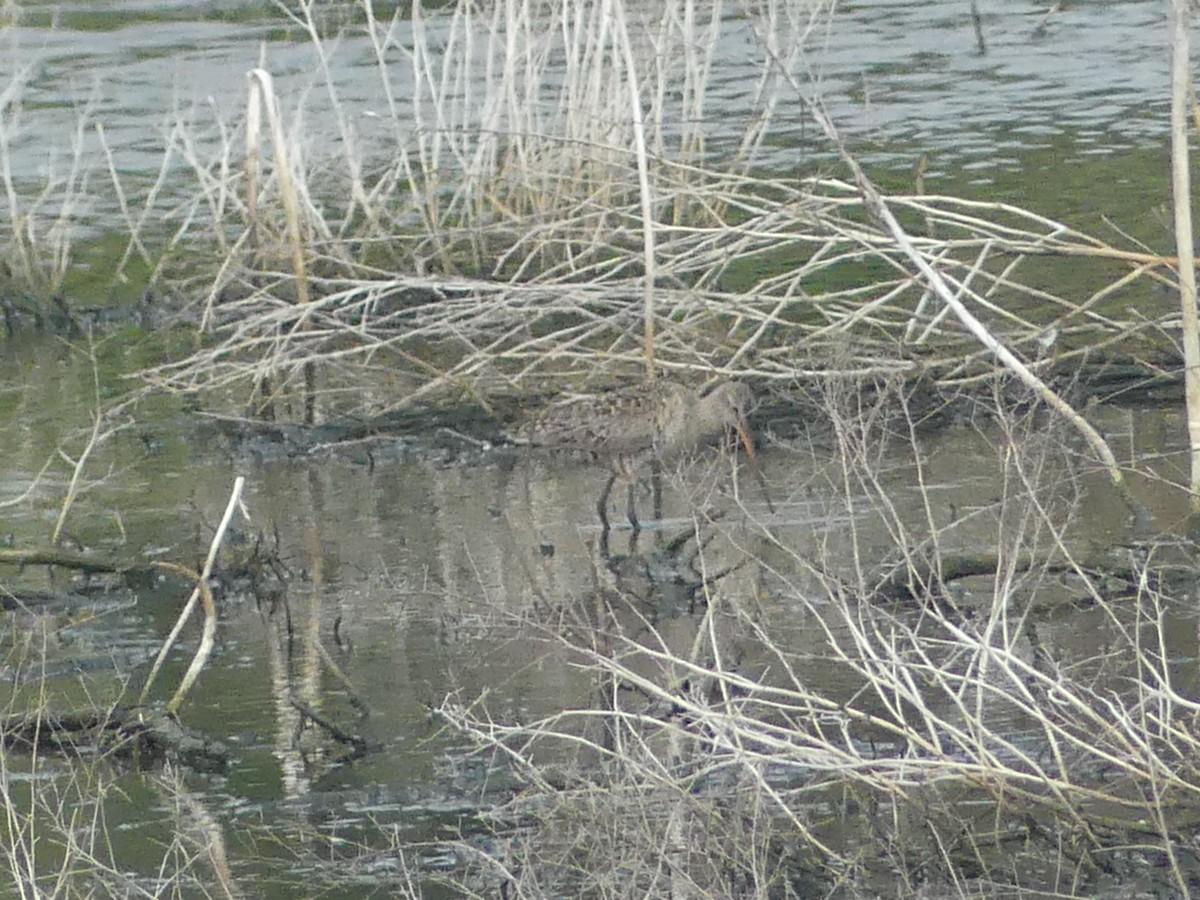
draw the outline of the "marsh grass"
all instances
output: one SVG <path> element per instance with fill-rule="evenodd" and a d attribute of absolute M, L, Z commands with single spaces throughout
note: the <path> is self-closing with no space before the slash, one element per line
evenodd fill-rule
<path fill-rule="evenodd" d="M 161 170 L 146 177 L 121 170 L 97 111 L 102 99 L 98 86 L 78 108 L 75 122 L 65 145 L 32 143 L 28 132 L 38 127 L 27 123 L 27 90 L 35 65 L 12 71 L 0 90 L 0 182 L 3 246 L 0 250 L 0 310 L 11 333 L 22 315 L 71 337 L 82 333 L 76 307 L 108 304 L 115 298 L 141 296 L 150 289 L 166 289 L 166 268 L 181 265 L 176 243 L 181 234 L 162 231 L 163 207 L 170 204 L 172 155 L 164 153 Z M 33 176 L 27 170 L 29 157 L 43 161 Z"/>
<path fill-rule="evenodd" d="M 31 71 L 16 71 L 0 92 L 0 108 L 6 111 L 0 118 L 0 184 L 5 200 L 7 246 L 2 257 L 4 288 L 24 291 L 47 299 L 61 290 L 72 260 L 71 252 L 76 219 L 85 213 L 90 200 L 89 178 L 94 173 L 87 161 L 85 149 L 88 133 L 93 125 L 92 118 L 95 97 L 81 110 L 66 159 L 52 153 L 40 184 L 32 193 L 14 178 L 12 145 L 23 129 L 22 88 Z"/>

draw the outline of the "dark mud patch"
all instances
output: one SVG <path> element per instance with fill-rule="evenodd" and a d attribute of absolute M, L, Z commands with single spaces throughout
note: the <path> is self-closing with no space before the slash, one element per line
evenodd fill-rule
<path fill-rule="evenodd" d="M 404 408 L 370 419 L 345 419 L 310 425 L 207 415 L 195 420 L 199 438 L 209 438 L 230 454 L 263 462 L 333 457 L 364 465 L 417 459 L 447 465 L 472 465 L 513 458 L 526 445 L 512 435 L 553 398 L 544 395 L 501 398 L 487 408 L 477 402 Z M 873 381 L 832 375 L 818 380 L 810 379 L 758 388 L 759 402 L 748 421 L 761 442 L 827 435 L 831 395 L 849 396 L 857 407 L 893 402 L 897 394 L 894 380 L 884 379 Z M 1147 362 L 1122 359 L 1092 359 L 1084 364 L 1060 363 L 1047 375 L 1048 384 L 1078 406 L 1094 403 L 1114 404 L 1123 408 L 1180 405 L 1183 401 L 1183 375 L 1178 361 Z M 986 420 L 999 401 L 1018 411 L 1037 408 L 1036 398 L 1012 376 L 1002 373 L 951 385 L 928 376 L 908 380 L 901 388 L 905 414 L 923 431 Z"/>
<path fill-rule="evenodd" d="M 475 403 L 448 407 L 425 407 L 393 412 L 370 420 L 342 420 L 313 426 L 201 415 L 196 424 L 199 437 L 208 439 L 237 458 L 248 458 L 258 462 L 335 458 L 363 465 L 419 459 L 437 463 L 472 465 L 511 455 L 513 447 L 505 435 L 504 425 Z"/>

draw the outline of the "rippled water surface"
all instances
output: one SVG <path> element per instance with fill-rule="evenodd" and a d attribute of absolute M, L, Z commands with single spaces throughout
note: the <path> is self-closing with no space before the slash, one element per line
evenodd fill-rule
<path fill-rule="evenodd" d="M 1002 0 L 984 4 L 983 31 L 988 52 L 980 54 L 965 3 L 876 2 L 840 3 L 831 24 L 814 26 L 792 72 L 801 93 L 786 92 L 776 115 L 775 162 L 786 165 L 797 162 L 788 146 L 802 135 L 802 97 L 818 97 L 830 106 L 841 126 L 886 158 L 894 147 L 905 153 L 936 151 L 942 166 L 1019 167 L 1022 148 L 1048 146 L 1055 136 L 1072 135 L 1075 154 L 1104 153 L 1163 139 L 1167 109 L 1166 24 L 1161 3 L 1145 0 L 1083 3 L 1047 16 L 1044 4 Z M 18 4 L 12 23 L 1 30 L 0 78 L 21 82 L 25 129 L 12 144 L 16 171 L 31 176 L 69 145 L 80 109 L 91 106 L 93 119 L 102 124 L 121 170 L 152 172 L 159 166 L 163 132 L 180 116 L 234 115 L 243 102 L 245 72 L 263 57 L 287 96 L 312 82 L 317 61 L 304 35 L 272 5 L 223 3 L 134 4 L 130 3 Z M 706 129 L 717 147 L 744 128 L 764 52 L 751 22 L 730 4 L 717 48 L 708 96 Z M 328 32 L 346 31 L 330 55 L 333 77 L 354 121 L 368 134 L 383 101 L 372 54 L 352 5 L 332 4 L 320 8 Z M 390 74 L 398 97 L 411 89 L 411 68 L 393 47 Z M 333 141 L 332 123 L 312 114 L 305 123 L 311 137 Z M 426 13 L 434 47 L 444 25 L 432 9 Z M 395 25 L 398 44 L 411 46 L 411 31 L 402 19 Z M 641 3 L 630 14 L 653 22 L 658 7 Z"/>

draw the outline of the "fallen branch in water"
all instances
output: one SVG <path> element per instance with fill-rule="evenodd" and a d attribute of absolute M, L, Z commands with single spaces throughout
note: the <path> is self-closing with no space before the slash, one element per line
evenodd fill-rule
<path fill-rule="evenodd" d="M 0 744 L 11 748 L 78 755 L 91 755 L 110 752 L 120 758 L 131 759 L 146 767 L 169 761 L 200 771 L 223 771 L 228 765 L 227 751 L 222 744 L 190 732 L 170 713 L 137 707 L 117 707 L 109 710 L 57 715 L 44 711 L 34 714 L 9 716 L 0 721 Z"/>
<path fill-rule="evenodd" d="M 23 566 L 40 565 L 53 566 L 80 571 L 86 574 L 108 574 L 119 573 L 124 574 L 138 570 L 151 571 L 149 566 L 129 566 L 88 557 L 67 551 L 40 549 L 28 550 L 3 547 L 0 551 L 0 564 Z"/>

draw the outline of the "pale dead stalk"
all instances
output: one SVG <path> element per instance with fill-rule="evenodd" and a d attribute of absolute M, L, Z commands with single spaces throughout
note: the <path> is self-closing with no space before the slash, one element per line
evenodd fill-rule
<path fill-rule="evenodd" d="M 204 599 L 205 623 L 201 644 L 168 707 L 174 712 L 182 702 L 187 691 L 198 676 L 212 648 L 216 624 L 216 611 L 207 585 L 222 541 L 235 512 L 241 505 L 241 496 L 245 481 L 244 476 L 237 476 L 229 500 L 221 520 L 214 534 L 204 566 L 198 575 L 184 571 L 185 575 L 195 581 L 196 585 L 169 635 L 164 641 L 148 675 L 138 700 L 139 705 L 144 703 L 166 657 L 199 600 Z"/>

